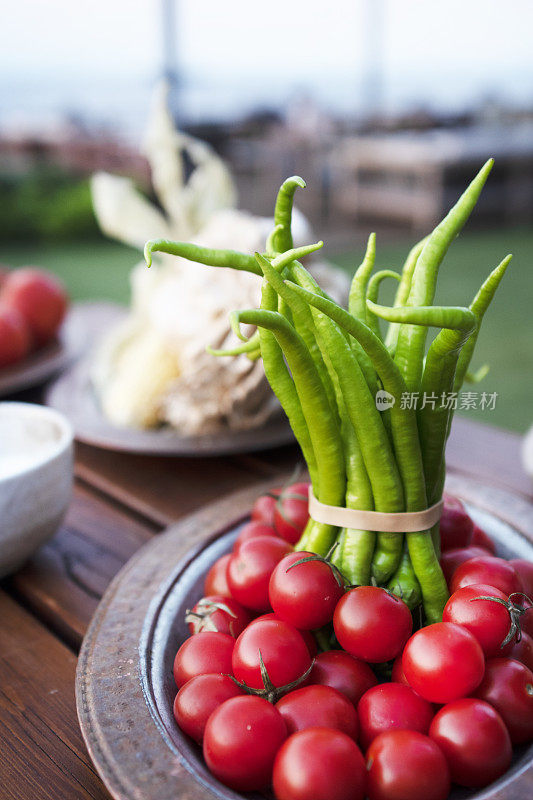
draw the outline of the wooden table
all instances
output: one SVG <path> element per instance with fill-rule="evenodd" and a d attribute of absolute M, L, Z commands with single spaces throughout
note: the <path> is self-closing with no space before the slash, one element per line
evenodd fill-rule
<path fill-rule="evenodd" d="M 78 444 L 76 454 L 74 498 L 63 525 L 51 541 L 39 550 L 23 569 L 0 584 L 0 796 L 2 800 L 99 800 L 110 797 L 89 760 L 78 726 L 75 709 L 74 684 L 77 653 L 95 607 L 113 576 L 138 548 L 172 522 L 225 494 L 271 477 L 274 483 L 278 472 L 291 470 L 299 458 L 295 446 L 252 456 L 195 460 L 133 456 L 108 452 Z M 533 502 L 533 485 L 520 465 L 519 436 L 457 418 L 448 449 L 449 472 L 477 477 L 496 487 L 509 489 Z"/>

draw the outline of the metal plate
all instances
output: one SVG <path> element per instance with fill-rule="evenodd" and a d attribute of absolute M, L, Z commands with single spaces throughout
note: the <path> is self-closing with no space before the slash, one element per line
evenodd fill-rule
<path fill-rule="evenodd" d="M 70 420 L 78 440 L 103 449 L 140 454 L 191 457 L 220 456 L 271 449 L 294 442 L 294 437 L 288 421 L 281 411 L 262 426 L 246 430 L 234 431 L 229 429 L 215 434 L 190 436 L 183 435 L 169 427 L 144 430 L 118 427 L 109 422 L 102 413 L 90 379 L 90 356 L 87 355 L 55 381 L 46 394 L 46 403 L 62 413 Z M 107 324 L 115 323 L 123 317 L 124 310 L 116 306 L 108 306 Z M 91 342 L 102 331 L 103 320 L 94 320 L 94 327 L 86 333 Z"/>
<path fill-rule="evenodd" d="M 173 800 L 177 797 L 190 800 L 220 798 L 236 800 L 241 796 L 218 783 L 205 768 L 198 747 L 179 731 L 172 716 L 172 704 L 176 691 L 171 673 L 175 652 L 188 633 L 183 621 L 184 611 L 199 598 L 205 573 L 212 562 L 229 549 L 255 498 L 272 485 L 271 481 L 220 501 L 184 520 L 142 548 L 117 576 L 106 593 L 87 632 L 80 655 L 76 682 L 78 713 L 82 732 L 98 772 L 114 798 L 122 800 Z M 533 558 L 533 507 L 524 499 L 499 489 L 485 487 L 471 480 L 453 478 L 446 488 L 467 501 L 472 517 L 495 539 L 500 555 Z M 455 788 L 450 798 L 475 798 L 479 800 L 529 800 L 533 795 L 532 747 L 516 748 L 514 764 L 503 777 L 487 788 L 476 792 Z"/>

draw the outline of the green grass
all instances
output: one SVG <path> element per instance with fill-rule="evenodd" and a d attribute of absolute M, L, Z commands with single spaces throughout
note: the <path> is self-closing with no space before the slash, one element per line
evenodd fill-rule
<path fill-rule="evenodd" d="M 129 297 L 129 274 L 133 266 L 142 259 L 142 254 L 138 251 L 123 245 L 103 239 L 84 242 L 70 243 L 14 243 L 0 247 L 0 262 L 13 266 L 32 265 L 45 267 L 53 271 L 64 281 L 73 300 L 91 300 L 103 298 L 125 304 Z"/>
<path fill-rule="evenodd" d="M 463 233 L 452 245 L 440 270 L 436 302 L 457 305 L 467 305 L 489 272 L 511 251 L 514 256 L 484 320 L 472 364 L 473 370 L 487 362 L 490 366 L 490 372 L 480 385 L 473 386 L 465 385 L 464 390 L 497 392 L 498 396 L 495 410 L 460 412 L 482 422 L 524 433 L 533 422 L 533 338 L 532 318 L 533 296 L 533 229 L 516 228 L 490 231 Z M 378 238 L 377 254 L 377 267 L 400 269 L 406 254 L 413 242 L 407 240 L 402 244 L 380 243 Z M 351 272 L 361 256 L 361 252 L 339 254 L 332 259 Z M 383 302 L 390 302 L 391 295 L 383 291 Z"/>
<path fill-rule="evenodd" d="M 441 269 L 437 301 L 456 305 L 468 303 L 488 273 L 509 252 L 514 252 L 514 258 L 485 318 L 473 362 L 474 369 L 487 362 L 492 369 L 481 385 L 466 388 L 476 391 L 498 392 L 496 410 L 466 412 L 480 421 L 523 432 L 533 423 L 533 342 L 531 321 L 533 300 L 533 230 L 519 228 L 513 229 L 465 233 L 454 242 Z M 72 244 L 12 244 L 1 248 L 0 261 L 17 266 L 28 264 L 45 266 L 61 276 L 74 300 L 105 298 L 123 303 L 128 303 L 129 291 L 128 276 L 132 266 L 142 258 L 137 250 L 103 240 Z M 412 242 L 380 243 L 378 238 L 378 268 L 392 267 L 399 269 Z M 361 250 L 327 256 L 351 272 L 361 256 Z M 383 302 L 390 301 L 384 286 Z"/>

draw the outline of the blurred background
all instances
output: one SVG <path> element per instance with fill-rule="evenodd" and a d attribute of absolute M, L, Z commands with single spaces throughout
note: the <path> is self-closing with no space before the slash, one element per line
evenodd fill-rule
<path fill-rule="evenodd" d="M 351 272 L 358 265 L 369 230 L 378 232 L 378 266 L 400 268 L 410 247 L 436 224 L 489 155 L 497 163 L 473 218 L 451 250 L 441 271 L 438 300 L 466 305 L 488 272 L 510 251 L 516 256 L 485 322 L 474 367 L 488 362 L 492 369 L 477 392 L 499 393 L 495 409 L 471 412 L 479 420 L 523 432 L 532 423 L 533 355 L 531 328 L 533 228 L 533 4 L 527 0 L 448 0 L 446 5 L 409 0 L 343 0 L 252 3 L 241 0 L 95 0 L 81 4 L 57 0 L 5 0 L 0 35 L 0 262 L 13 266 L 33 264 L 49 268 L 63 278 L 74 300 L 105 298 L 128 303 L 128 276 L 139 252 L 106 238 L 97 225 L 91 203 L 89 177 L 99 169 L 133 178 L 145 195 L 153 199 L 149 167 L 141 148 L 155 86 L 164 77 L 170 86 L 170 108 L 179 128 L 211 144 L 227 163 L 238 187 L 240 208 L 269 216 L 279 183 L 289 174 L 302 174 L 309 188 L 296 201 L 326 245 L 325 255 Z"/>

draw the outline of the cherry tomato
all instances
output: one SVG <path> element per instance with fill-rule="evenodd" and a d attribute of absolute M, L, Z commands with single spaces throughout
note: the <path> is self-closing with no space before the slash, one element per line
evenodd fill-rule
<path fill-rule="evenodd" d="M 206 763 L 211 772 L 224 784 L 238 791 L 257 791 L 265 788 L 270 784 L 275 756 L 287 737 L 285 724 L 279 712 L 265 699 L 257 696 L 246 695 L 227 700 L 214 710 L 207 722 L 203 743 L 203 752 Z"/>
<path fill-rule="evenodd" d="M 227 566 L 232 554 L 226 554 L 215 561 L 207 573 L 204 584 L 204 596 L 219 595 L 226 597 L 231 597 L 231 593 L 227 581 Z"/>
<path fill-rule="evenodd" d="M 353 656 L 367 662 L 376 663 L 388 661 L 400 653 L 412 630 L 412 617 L 406 604 L 400 599 L 380 587 L 361 586 L 348 591 L 341 599 L 336 607 L 333 620 L 335 633 L 341 646 Z"/>
<path fill-rule="evenodd" d="M 459 565 L 473 558 L 480 556 L 485 556 L 490 555 L 488 551 L 478 546 L 472 546 L 465 548 L 452 549 L 442 553 L 440 559 L 440 563 L 448 586 L 455 571 Z"/>
<path fill-rule="evenodd" d="M 520 591 L 520 580 L 513 566 L 503 559 L 491 556 L 484 556 L 471 559 L 460 565 L 454 572 L 450 582 L 450 593 L 452 594 L 458 589 L 471 584 L 483 584 L 492 586 L 499 589 L 508 596 L 514 592 Z"/>
<path fill-rule="evenodd" d="M 362 695 L 369 689 L 377 684 L 377 679 L 371 668 L 364 662 L 341 650 L 331 650 L 319 654 L 316 658 L 306 684 L 313 685 L 319 684 L 332 687 L 343 693 L 354 705 L 358 703 Z"/>
<path fill-rule="evenodd" d="M 403 671 L 402 662 L 402 655 L 397 656 L 393 663 L 391 677 L 392 682 L 399 683 L 404 685 L 409 686 L 408 682 Z"/>
<path fill-rule="evenodd" d="M 273 788 L 277 800 L 363 800 L 365 795 L 366 771 L 364 759 L 359 749 L 352 739 L 344 733 L 323 727 L 316 727 L 297 732 L 290 736 L 282 746 L 275 759 L 273 774 Z"/>
<path fill-rule="evenodd" d="M 512 756 L 511 743 L 508 732 L 501 717 L 492 706 L 481 700 L 470 698 L 464 698 L 450 703 L 437 712 L 431 724 L 429 734 L 441 749 L 449 765 L 452 781 L 463 786 L 472 787 L 486 786 L 505 772 L 510 764 Z"/>
<path fill-rule="evenodd" d="M 261 656 L 273 686 L 279 688 L 291 683 L 301 677 L 311 665 L 311 657 L 302 636 L 294 627 L 280 620 L 262 619 L 254 622 L 242 632 L 236 641 L 232 659 L 233 674 L 241 682 L 252 688 L 263 689 L 264 685 L 261 673 L 260 658 Z"/>
<path fill-rule="evenodd" d="M 403 670 L 402 663 L 402 653 L 394 660 L 391 675 L 391 681 L 395 683 L 399 683 L 406 686 L 409 686 L 409 684 Z M 434 711 L 440 706 L 437 704 L 431 704 Z"/>
<path fill-rule="evenodd" d="M 300 481 L 285 487 L 283 490 L 291 494 L 296 494 L 304 496 L 308 500 L 309 487 L 311 485 L 309 481 Z"/>
<path fill-rule="evenodd" d="M 270 526 L 274 526 L 274 512 L 277 498 L 283 489 L 280 488 L 274 488 L 270 493 L 260 496 L 254 503 L 252 507 L 251 516 L 252 521 L 257 521 L 262 522 Z"/>
<path fill-rule="evenodd" d="M 519 576 L 521 584 L 521 590 L 533 600 L 533 563 L 524 559 L 511 559 L 509 562 L 517 572 Z"/>
<path fill-rule="evenodd" d="M 527 610 L 521 620 L 521 626 L 522 634 L 527 633 L 533 639 L 533 608 L 531 609 Z"/>
<path fill-rule="evenodd" d="M 384 683 L 371 688 L 363 695 L 357 707 L 360 726 L 360 739 L 362 747 L 366 749 L 375 738 L 380 734 L 393 729 L 405 729 L 427 734 L 434 713 L 430 703 L 415 693 L 412 688 L 400 683 Z"/>
<path fill-rule="evenodd" d="M 533 638 L 526 632 L 522 631 L 520 642 L 515 642 L 507 655 L 512 658 L 524 664 L 533 671 Z"/>
<path fill-rule="evenodd" d="M 200 744 L 202 742 L 207 721 L 212 712 L 227 699 L 243 694 L 242 690 L 234 683 L 229 676 L 220 674 L 203 674 L 192 678 L 179 690 L 174 701 L 173 712 L 177 723 L 184 732 Z"/>
<path fill-rule="evenodd" d="M 26 267 L 10 272 L 6 279 L 2 288 L 2 301 L 10 307 L 18 310 L 28 324 L 33 340 L 38 347 L 51 340 L 56 333 L 65 315 L 68 304 L 68 298 L 62 282 L 54 275 L 47 271 L 32 267 Z"/>
<path fill-rule="evenodd" d="M 366 756 L 368 774 L 367 793 L 370 800 L 446 800 L 450 790 L 450 773 L 445 757 L 437 745 L 427 736 L 412 730 L 393 730 L 381 734 L 371 743 Z"/>
<path fill-rule="evenodd" d="M 471 542 L 471 545 L 488 550 L 491 554 L 496 555 L 496 546 L 494 542 L 485 531 L 476 524 L 474 526 Z"/>
<path fill-rule="evenodd" d="M 231 674 L 232 670 L 232 654 L 236 640 L 228 634 L 215 632 L 203 632 L 186 639 L 179 649 L 175 657 L 173 671 L 176 684 L 179 690 L 188 680 L 198 675 L 214 673 Z"/>
<path fill-rule="evenodd" d="M 481 584 L 472 584 L 457 590 L 446 603 L 443 614 L 443 622 L 449 622 L 461 625 L 471 632 L 476 638 L 481 646 L 486 658 L 490 658 L 507 654 L 513 646 L 511 641 L 502 649 L 502 644 L 511 629 L 511 619 L 509 610 L 498 602 L 477 598 L 484 597 L 494 597 L 508 603 L 508 598 L 504 593 L 493 587 Z"/>
<path fill-rule="evenodd" d="M 444 504 L 439 528 L 440 532 L 441 548 L 443 552 L 451 549 L 467 547 L 471 541 L 474 527 L 474 523 L 468 514 L 463 504 L 459 499 L 448 494 L 443 494 Z"/>
<path fill-rule="evenodd" d="M 31 348 L 31 339 L 28 326 L 24 318 L 17 309 L 8 307 L 5 305 L 0 305 L 0 368 L 19 362 L 27 356 Z"/>
<path fill-rule="evenodd" d="M 475 690 L 480 683 L 484 673 L 484 659 L 483 652 L 476 638 L 464 627 L 448 622 L 443 622 L 430 625 L 419 630 L 410 638 L 405 647 L 402 658 L 402 666 L 406 679 L 415 692 L 430 702 L 447 703 L 465 696 Z"/>
<path fill-rule="evenodd" d="M 269 582 L 272 571 L 279 561 L 291 551 L 291 547 L 284 541 L 272 536 L 261 536 L 246 541 L 232 554 L 227 567 L 227 579 L 232 596 L 245 607 L 258 612 L 265 612 L 270 610 L 268 591 Z"/>
<path fill-rule="evenodd" d="M 0 291 L 10 271 L 10 267 L 6 265 L 2 264 L 0 264 Z"/>
<path fill-rule="evenodd" d="M 282 491 L 275 504 L 274 517 L 274 526 L 279 536 L 294 545 L 299 539 L 309 519 L 308 504 L 308 490 L 309 484 L 300 482 L 291 485 L 287 487 Z"/>
<path fill-rule="evenodd" d="M 235 600 L 221 595 L 213 595 L 201 598 L 192 609 L 187 613 L 186 620 L 191 634 L 196 634 L 205 631 L 213 631 L 230 634 L 233 638 L 237 637 L 252 620 L 251 614 Z"/>
<path fill-rule="evenodd" d="M 298 630 L 298 631 L 304 640 L 311 658 L 315 657 L 318 651 L 318 647 L 315 639 L 311 631 L 305 630 Z M 257 617 L 253 620 L 254 624 L 257 621 L 265 619 L 270 619 L 279 620 L 275 613 L 271 612 Z"/>
<path fill-rule="evenodd" d="M 243 526 L 233 546 L 233 551 L 237 551 L 243 542 L 260 536 L 272 536 L 280 539 L 273 527 L 262 522 L 258 521 L 251 521 Z"/>
<path fill-rule="evenodd" d="M 513 659 L 507 658 L 497 658 L 487 661 L 485 674 L 482 682 L 476 691 L 475 696 L 487 702 L 496 709 L 502 718 L 506 726 L 513 744 L 525 743 L 533 739 L 533 672 L 523 664 Z"/>
<path fill-rule="evenodd" d="M 311 658 L 312 659 L 316 656 L 318 652 L 318 648 L 316 640 L 311 631 L 305 630 L 299 630 L 299 632 L 302 637 L 303 638 Z"/>
<path fill-rule="evenodd" d="M 286 695 L 276 703 L 276 707 L 283 717 L 289 735 L 303 729 L 314 727 L 326 727 L 342 731 L 356 741 L 358 736 L 359 728 L 357 714 L 354 706 L 347 697 L 333 687 L 318 685 L 310 685 L 295 690 Z"/>
<path fill-rule="evenodd" d="M 271 574 L 269 585 L 269 597 L 271 606 L 278 617 L 300 629 L 312 630 L 317 629 L 331 622 L 336 605 L 344 593 L 344 581 L 330 564 L 319 560 L 301 561 L 314 555 L 303 550 L 288 555 L 279 562 Z"/>

